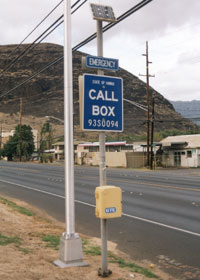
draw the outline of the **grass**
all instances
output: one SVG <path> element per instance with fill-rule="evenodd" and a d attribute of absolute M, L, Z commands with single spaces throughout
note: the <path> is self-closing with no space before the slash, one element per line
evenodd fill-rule
<path fill-rule="evenodd" d="M 90 245 L 90 241 L 88 239 L 84 238 L 82 240 L 83 252 L 87 255 L 95 256 L 97 255 L 101 255 L 101 248 L 98 246 Z M 46 242 L 48 247 L 55 248 L 53 249 L 58 250 L 59 248 L 60 238 L 54 235 L 44 235 L 39 237 L 43 238 L 42 239 L 42 241 Z"/>
<path fill-rule="evenodd" d="M 10 237 L 0 234 L 0 246 L 6 246 L 11 244 L 15 244 L 16 248 L 25 254 L 31 253 L 29 252 L 31 251 L 26 248 L 21 247 L 22 242 L 21 238 L 17 237 Z"/>
<path fill-rule="evenodd" d="M 17 244 L 16 246 L 19 250 L 20 251 L 24 253 L 24 254 L 28 254 L 32 252 L 28 249 L 23 247 L 22 247 Z"/>
<path fill-rule="evenodd" d="M 101 255 L 101 250 L 99 246 L 95 246 L 89 245 L 87 247 L 83 247 L 83 252 L 87 255 L 96 256 Z"/>
<path fill-rule="evenodd" d="M 34 214 L 29 210 L 23 207 L 16 204 L 16 203 L 4 198 L 0 196 L 0 202 L 4 204 L 9 206 L 10 207 L 14 210 L 18 212 L 27 216 L 33 216 Z"/>
<path fill-rule="evenodd" d="M 101 255 L 101 250 L 99 246 L 95 246 L 91 245 L 90 244 L 88 239 L 84 239 L 82 240 L 83 252 L 87 255 L 95 256 L 97 255 Z M 42 241 L 46 242 L 48 247 L 54 248 L 56 250 L 60 249 L 59 248 L 60 238 L 54 235 L 43 235 L 42 237 Z"/>
<path fill-rule="evenodd" d="M 120 267 L 127 268 L 132 272 L 135 272 L 144 275 L 149 278 L 159 279 L 159 277 L 147 269 L 137 265 L 131 262 L 128 262 L 123 259 L 116 256 L 110 252 L 108 252 L 108 259 L 110 263 L 117 263 Z M 31 253 L 29 252 L 31 251 L 26 248 L 21 247 L 22 240 L 20 238 L 16 237 L 10 237 L 0 234 L 0 246 L 5 246 L 11 244 L 15 244 L 17 248 L 25 254 Z M 101 255 L 101 248 L 98 246 L 91 244 L 89 239 L 83 238 L 82 241 L 83 251 L 86 255 L 97 256 Z M 34 214 L 26 208 L 19 206 L 15 203 L 0 196 L 0 203 L 7 205 L 16 211 L 25 215 L 29 216 L 33 216 Z M 39 237 L 41 237 L 43 241 L 47 243 L 47 247 L 49 247 L 53 248 L 56 250 L 60 249 L 59 248 L 60 239 L 58 236 L 52 235 L 43 235 Z"/>
<path fill-rule="evenodd" d="M 85 238 L 83 238 L 82 241 L 83 252 L 87 255 L 96 256 L 101 255 L 101 248 L 98 246 L 91 245 L 89 240 Z"/>
<path fill-rule="evenodd" d="M 43 241 L 47 243 L 47 247 L 50 247 L 55 249 L 56 250 L 60 249 L 59 248 L 60 238 L 54 235 L 44 235 L 42 238 Z"/>
<path fill-rule="evenodd" d="M 109 262 L 111 263 L 115 263 L 119 264 L 120 267 L 125 268 L 129 268 L 131 272 L 133 272 L 141 274 L 149 278 L 159 279 L 159 277 L 153 273 L 151 271 L 136 264 L 131 262 L 128 262 L 121 258 L 119 258 L 111 253 L 108 254 L 110 259 Z"/>
<path fill-rule="evenodd" d="M 159 277 L 149 270 L 138 265 L 134 263 L 125 261 L 124 259 L 118 257 L 112 253 L 108 251 L 108 261 L 111 263 L 117 263 L 120 267 L 127 268 L 132 272 L 138 273 L 143 275 L 149 278 L 159 279 Z M 91 245 L 88 239 L 83 239 L 83 243 L 82 241 L 83 247 L 83 252 L 87 255 L 96 256 L 101 255 L 101 249 L 100 247 L 95 245 Z"/>
<path fill-rule="evenodd" d="M 21 239 L 17 237 L 10 237 L 0 234 L 0 246 L 5 246 L 10 244 L 13 243 L 20 245 L 21 243 Z"/>
<path fill-rule="evenodd" d="M 89 240 L 85 238 L 82 239 L 82 244 L 83 248 L 87 245 L 89 244 Z"/>

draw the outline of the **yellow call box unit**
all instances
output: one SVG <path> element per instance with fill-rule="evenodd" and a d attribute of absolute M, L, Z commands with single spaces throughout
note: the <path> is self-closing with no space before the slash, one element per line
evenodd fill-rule
<path fill-rule="evenodd" d="M 96 187 L 95 193 L 96 203 L 96 217 L 101 219 L 105 219 L 121 217 L 122 215 L 122 191 L 120 187 L 112 186 L 99 186 L 101 187 Z"/>

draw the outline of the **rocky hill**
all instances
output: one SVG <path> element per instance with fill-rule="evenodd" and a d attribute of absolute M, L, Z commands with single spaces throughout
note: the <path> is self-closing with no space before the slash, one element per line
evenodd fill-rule
<path fill-rule="evenodd" d="M 13 90 L 12 89 L 37 72 L 48 64 L 63 56 L 63 47 L 59 45 L 45 43 L 38 45 L 20 59 L 20 60 L 5 71 L 4 70 L 14 58 L 15 58 L 26 48 L 30 45 L 23 45 L 15 52 L 16 45 L 12 45 L 0 46 L 0 100 L 0 112 L 6 114 L 6 121 L 8 125 L 14 115 L 18 114 L 19 110 L 19 98 L 23 97 L 23 115 L 35 120 L 35 126 L 41 126 L 41 118 L 45 118 L 45 116 L 52 116 L 63 119 L 64 112 L 63 107 L 64 98 L 63 91 L 63 60 L 61 60 L 37 75 L 21 86 Z M 155 97 L 155 131 L 175 129 L 181 130 L 196 129 L 196 125 L 184 118 L 174 110 L 172 104 L 152 88 L 150 88 L 150 99 L 152 95 Z M 124 98 L 134 101 L 141 104 L 146 105 L 146 93 L 145 84 L 135 76 L 121 68 L 117 73 L 106 71 L 105 75 L 122 77 L 124 86 Z M 79 104 L 78 81 L 78 76 L 84 73 L 97 73 L 93 70 L 83 70 L 81 66 L 81 56 L 87 55 L 77 51 L 73 53 L 73 77 L 74 111 L 74 124 L 75 130 L 74 134 L 77 139 L 95 137 L 96 133 L 86 134 L 80 131 L 79 124 Z M 146 115 L 144 111 L 124 101 L 124 134 L 128 135 L 141 134 L 145 133 L 146 129 Z"/>

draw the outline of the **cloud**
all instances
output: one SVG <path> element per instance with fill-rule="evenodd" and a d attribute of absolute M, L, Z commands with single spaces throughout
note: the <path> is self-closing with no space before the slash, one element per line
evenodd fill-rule
<path fill-rule="evenodd" d="M 152 74 L 156 73 L 156 77 L 151 80 L 152 86 L 167 98 L 187 98 L 191 100 L 193 95 L 198 100 L 199 77 L 200 73 L 198 61 L 194 59 L 199 56 L 200 61 L 199 45 L 200 25 L 199 13 L 200 9 L 200 0 L 154 0 L 108 31 L 104 35 L 104 56 L 118 58 L 121 66 L 136 75 L 145 71 L 145 58 L 140 55 L 145 52 L 145 42 L 149 40 L 149 48 L 150 60 L 154 63 L 149 67 Z M 0 19 L 0 32 L 1 44 L 19 44 L 25 37 L 59 2 L 59 0 L 19 0 L 15 1 L 1 0 Z M 140 0 L 88 0 L 72 17 L 72 46 L 74 46 L 92 34 L 96 32 L 96 23 L 92 16 L 89 3 L 92 2 L 112 6 L 117 18 L 129 9 L 142 1 Z M 37 30 L 26 42 L 32 42 L 39 35 L 63 13 L 63 3 Z M 64 36 L 63 26 L 52 33 L 45 41 L 54 43 L 63 44 Z M 79 50 L 96 55 L 96 39 Z M 72 4 L 77 1 L 73 0 Z"/>
<path fill-rule="evenodd" d="M 12 1 L 12 5 L 8 0 L 1 0 L 0 19 L 1 26 L 3 26 L 0 31 L 1 44 L 16 44 L 22 41 L 25 37 L 56 5 L 59 2 L 56 0 L 49 1 L 45 0 L 40 1 L 36 0 L 31 0 L 25 1 L 27 0 Z M 63 10 L 62 6 L 54 12 L 37 31 L 34 36 L 29 39 L 29 43 L 31 41 L 46 28 L 53 20 L 57 19 L 60 14 L 62 14 Z"/>

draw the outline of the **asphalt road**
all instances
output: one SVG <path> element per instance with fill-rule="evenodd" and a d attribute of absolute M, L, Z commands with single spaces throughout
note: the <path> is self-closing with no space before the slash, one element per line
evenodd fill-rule
<path fill-rule="evenodd" d="M 108 184 L 119 186 L 123 189 L 123 217 L 118 219 L 108 220 L 109 234 L 109 240 L 116 242 L 121 250 L 127 253 L 136 260 L 148 260 L 159 265 L 178 279 L 200 279 L 200 169 L 185 170 L 141 171 L 118 169 L 107 169 Z M 21 199 L 42 209 L 60 221 L 64 221 L 64 173 L 63 166 L 28 164 L 12 163 L 0 162 L 0 193 Z M 99 180 L 98 172 L 98 168 L 82 167 L 75 167 L 76 232 L 95 236 L 99 236 L 100 227 L 99 221 L 95 216 L 95 203 L 94 192 Z"/>

